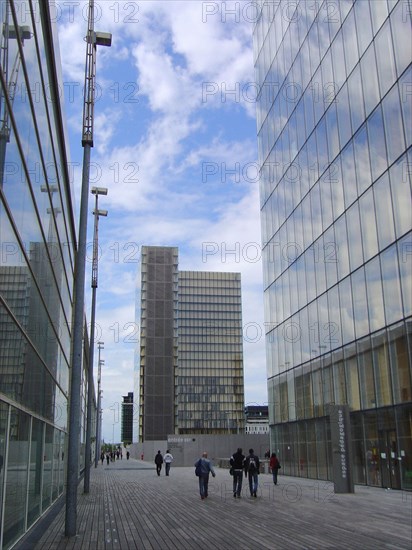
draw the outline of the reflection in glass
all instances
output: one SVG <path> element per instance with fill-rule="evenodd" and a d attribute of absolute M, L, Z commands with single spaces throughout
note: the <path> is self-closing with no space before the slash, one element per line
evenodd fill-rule
<path fill-rule="evenodd" d="M 386 332 L 381 332 L 380 334 L 376 335 L 372 338 L 373 350 L 373 358 L 375 375 L 376 389 L 377 406 L 386 406 L 392 404 L 392 399 L 391 384 L 389 366 L 389 360 L 387 346 L 387 341 Z"/>
<path fill-rule="evenodd" d="M 359 375 L 361 392 L 361 401 L 363 410 L 376 407 L 375 385 L 374 378 L 372 356 L 370 342 L 369 338 L 368 338 L 357 344 L 358 356 Z"/>
<path fill-rule="evenodd" d="M 399 320 L 402 316 L 402 309 L 398 262 L 397 250 L 395 245 L 394 245 L 381 254 L 381 264 L 385 311 L 386 323 L 388 325 Z"/>

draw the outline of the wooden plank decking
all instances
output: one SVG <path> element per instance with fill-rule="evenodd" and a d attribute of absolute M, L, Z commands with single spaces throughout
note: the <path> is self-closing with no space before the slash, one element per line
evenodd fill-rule
<path fill-rule="evenodd" d="M 327 482 L 280 476 L 278 485 L 274 486 L 270 475 L 260 474 L 259 479 L 260 486 L 257 499 L 250 497 L 246 480 L 244 480 L 242 499 L 233 499 L 232 480 L 227 471 L 216 469 L 216 478 L 210 480 L 209 497 L 201 501 L 193 468 L 171 468 L 170 476 L 157 476 L 153 464 L 131 459 L 127 461 L 123 459 L 91 470 L 90 494 L 83 495 L 83 484 L 79 484 L 77 526 L 78 535 L 69 539 L 64 536 L 65 504 L 63 499 L 61 508 L 54 518 L 44 517 L 15 548 L 19 550 L 195 550 L 209 550 L 213 548 L 221 550 L 271 550 L 275 549 L 300 550 L 340 549 L 345 550 L 411 549 L 412 545 L 412 493 L 357 486 L 353 495 L 335 495 L 331 484 Z"/>

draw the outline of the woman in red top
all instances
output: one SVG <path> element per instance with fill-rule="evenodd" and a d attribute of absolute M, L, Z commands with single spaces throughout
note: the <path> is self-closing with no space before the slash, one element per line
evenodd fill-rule
<path fill-rule="evenodd" d="M 281 467 L 281 466 L 277 457 L 276 453 L 273 452 L 271 455 L 269 465 L 271 472 L 272 470 L 273 480 L 274 484 L 277 485 L 277 479 L 278 471 Z"/>

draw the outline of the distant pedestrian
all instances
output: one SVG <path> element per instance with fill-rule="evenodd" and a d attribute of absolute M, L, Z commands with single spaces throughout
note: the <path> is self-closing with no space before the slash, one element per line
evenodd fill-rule
<path fill-rule="evenodd" d="M 233 477 L 233 494 L 234 498 L 240 498 L 241 494 L 245 457 L 242 453 L 242 449 L 238 448 L 236 452 L 231 456 L 230 460 L 230 464 L 232 469 Z"/>
<path fill-rule="evenodd" d="M 216 474 L 210 461 L 207 457 L 207 452 L 203 452 L 202 457 L 198 459 L 195 463 L 195 473 L 198 477 L 199 481 L 199 489 L 200 495 L 202 500 L 208 497 L 208 492 L 209 474 L 211 473 L 214 478 Z"/>
<path fill-rule="evenodd" d="M 245 474 L 248 478 L 249 483 L 250 495 L 257 498 L 258 480 L 259 470 L 260 464 L 258 456 L 254 454 L 254 450 L 249 448 L 249 454 L 246 458 L 245 463 Z"/>
<path fill-rule="evenodd" d="M 129 460 L 130 456 L 130 452 L 128 450 L 126 453 L 127 460 Z"/>
<path fill-rule="evenodd" d="M 270 458 L 269 467 L 272 473 L 273 479 L 274 484 L 277 485 L 277 480 L 278 472 L 281 467 L 280 463 L 277 457 L 276 453 L 273 452 Z"/>
<path fill-rule="evenodd" d="M 267 459 L 265 458 L 270 458 L 271 454 L 270 456 L 270 450 L 268 449 L 265 453 L 264 458 Z"/>
<path fill-rule="evenodd" d="M 173 461 L 173 457 L 169 450 L 168 449 L 163 457 L 163 458 L 165 465 L 165 475 L 168 476 L 169 476 L 170 469 L 172 461 Z"/>
<path fill-rule="evenodd" d="M 103 452 L 102 451 L 100 456 L 101 462 L 103 466 L 105 456 Z"/>
<path fill-rule="evenodd" d="M 154 461 L 156 465 L 156 471 L 158 476 L 160 476 L 160 474 L 162 467 L 163 461 L 163 457 L 160 450 L 158 450 L 158 452 L 155 457 Z"/>
<path fill-rule="evenodd" d="M 106 455 L 107 466 L 108 465 L 109 465 L 110 460 L 110 456 L 108 452 Z"/>

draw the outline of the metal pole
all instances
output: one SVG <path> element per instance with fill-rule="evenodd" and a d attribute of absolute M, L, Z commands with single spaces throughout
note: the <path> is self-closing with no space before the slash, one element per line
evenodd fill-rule
<path fill-rule="evenodd" d="M 88 494 L 90 489 L 91 447 L 91 438 L 92 422 L 91 417 L 92 410 L 93 392 L 94 388 L 92 383 L 93 377 L 94 353 L 95 316 L 96 304 L 97 276 L 95 281 L 92 277 L 92 294 L 91 317 L 90 344 L 89 349 L 88 382 L 87 413 L 85 452 L 84 494 Z M 97 260 L 94 255 L 97 254 L 98 223 L 99 216 L 98 214 L 98 193 L 95 194 L 95 211 L 94 228 L 93 251 L 93 257 L 92 261 L 94 265 Z"/>
<path fill-rule="evenodd" d="M 87 222 L 91 147 L 89 143 L 84 145 L 81 201 L 79 229 L 79 243 L 76 257 L 75 276 L 75 292 L 74 301 L 72 367 L 70 387 L 70 398 L 67 471 L 66 503 L 65 524 L 65 536 L 70 537 L 75 536 L 77 521 L 77 491 L 79 475 L 79 456 L 81 421 L 81 402 L 80 398 L 83 345 L 85 273 Z"/>
<path fill-rule="evenodd" d="M 101 364 L 102 364 L 100 356 L 100 352 L 103 346 L 103 342 L 98 342 L 98 383 L 97 406 L 96 431 L 95 457 L 95 468 L 97 467 L 100 454 L 100 420 L 101 398 Z"/>
<path fill-rule="evenodd" d="M 94 14 L 94 1 L 90 0 L 89 5 L 86 58 L 83 124 L 83 161 L 80 216 L 79 225 L 78 248 L 75 262 L 73 332 L 71 381 L 70 387 L 68 449 L 65 524 L 65 536 L 71 537 L 76 535 L 77 517 L 77 492 L 79 477 L 79 456 L 81 421 L 81 377 L 83 346 L 83 335 L 86 247 L 90 165 L 91 148 L 93 144 L 93 117 L 89 115 L 93 107 L 94 91 L 95 44 L 93 40 Z M 87 132 L 89 139 L 84 139 Z"/>

